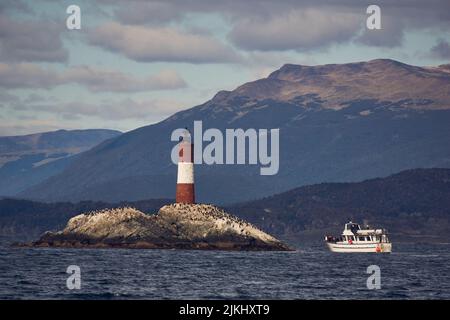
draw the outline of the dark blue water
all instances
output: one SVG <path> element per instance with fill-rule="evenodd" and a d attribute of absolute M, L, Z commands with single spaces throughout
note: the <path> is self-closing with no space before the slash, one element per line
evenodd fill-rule
<path fill-rule="evenodd" d="M 450 244 L 394 244 L 394 252 L 390 254 L 332 254 L 320 243 L 306 245 L 297 252 L 230 252 L 208 251 L 93 249 L 31 249 L 0 247 L 0 299 L 127 299 L 131 298 L 144 299 L 413 299 L 450 299 Z M 78 265 L 81 269 L 81 290 L 70 290 L 66 288 L 67 270 L 68 265 Z M 366 270 L 369 265 L 379 265 L 381 272 L 381 290 L 368 290 L 366 284 L 367 276 Z"/>

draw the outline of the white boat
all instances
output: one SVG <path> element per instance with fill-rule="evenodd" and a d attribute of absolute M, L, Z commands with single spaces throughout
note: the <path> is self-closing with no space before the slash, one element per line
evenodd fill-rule
<path fill-rule="evenodd" d="M 349 253 L 353 252 L 372 253 L 390 253 L 392 250 L 392 244 L 389 240 L 385 229 L 374 229 L 367 226 L 363 229 L 357 224 L 350 221 L 350 222 L 346 224 L 341 237 L 325 236 L 325 240 L 328 247 L 332 252 L 338 252 Z"/>

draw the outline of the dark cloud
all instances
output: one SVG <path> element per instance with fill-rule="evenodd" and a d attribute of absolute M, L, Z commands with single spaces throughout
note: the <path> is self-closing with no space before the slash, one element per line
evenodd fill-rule
<path fill-rule="evenodd" d="M 120 22 L 128 24 L 159 24 L 174 20 L 180 19 L 183 14 L 180 10 L 176 10 L 172 4 L 168 2 L 163 2 L 151 1 L 147 2 L 137 1 L 132 1 L 130 7 L 129 5 L 128 10 L 123 10 L 123 7 L 120 7 L 115 10 L 115 16 Z"/>
<path fill-rule="evenodd" d="M 450 2 L 439 0 L 425 2 L 413 1 L 378 1 L 381 11 L 381 30 L 367 30 L 366 25 L 366 19 L 370 16 L 366 13 L 367 5 L 357 1 L 347 0 L 338 5 L 328 1 L 321 1 L 313 3 L 309 1 L 298 1 L 283 8 L 282 6 L 272 14 L 268 13 L 251 14 L 247 17 L 243 16 L 236 18 L 230 35 L 231 40 L 242 48 L 249 50 L 276 50 L 291 49 L 299 51 L 306 51 L 331 45 L 337 43 L 343 43 L 351 41 L 369 46 L 394 48 L 402 45 L 406 31 L 429 30 L 441 31 L 450 29 Z"/>
<path fill-rule="evenodd" d="M 139 78 L 118 71 L 85 66 L 70 67 L 62 72 L 57 72 L 45 69 L 38 65 L 29 63 L 11 64 L 0 63 L 0 86 L 7 89 L 28 88 L 38 88 L 49 89 L 56 86 L 73 83 L 83 86 L 93 92 L 105 91 L 118 92 L 132 92 L 152 90 L 165 90 L 182 88 L 186 86 L 185 82 L 175 71 L 169 70 L 165 70 L 145 78 Z"/>
<path fill-rule="evenodd" d="M 355 34 L 355 30 L 359 30 L 363 21 L 362 16 L 353 13 L 339 12 L 333 12 L 328 10 L 307 8 L 306 10 L 293 10 L 280 15 L 274 16 L 269 19 L 257 18 L 242 18 L 235 25 L 230 34 L 231 41 L 242 49 L 266 51 L 277 50 L 290 50 L 305 51 L 329 45 L 338 42 L 349 41 Z"/>
<path fill-rule="evenodd" d="M 64 29 L 60 26 L 48 21 L 37 21 L 33 20 L 27 21 L 22 21 L 14 19 L 0 13 L 0 61 L 7 62 L 66 62 L 68 59 L 68 51 L 63 47 L 63 43 L 61 38 L 61 34 Z"/>
<path fill-rule="evenodd" d="M 436 58 L 441 59 L 450 59 L 450 43 L 443 39 L 441 39 L 436 45 L 431 48 L 431 55 Z"/>
<path fill-rule="evenodd" d="M 328 0 L 288 0 L 280 1 L 258 0 L 234 0 L 226 1 L 192 0 L 151 1 L 131 0 L 125 5 L 116 0 L 102 0 L 115 6 L 115 18 L 124 24 L 149 25 L 183 23 L 190 13 L 212 13 L 222 16 L 230 25 L 229 39 L 237 46 L 245 50 L 258 50 L 262 51 L 279 50 L 289 50 L 306 51 L 331 45 L 355 40 L 360 44 L 378 47 L 392 47 L 401 46 L 406 31 L 422 29 L 448 30 L 450 26 L 450 2 L 446 0 L 437 0 L 423 1 L 417 0 L 375 1 L 381 7 L 382 21 L 382 30 L 369 31 L 365 29 L 366 9 L 369 4 L 356 0 L 332 1 Z"/>
<path fill-rule="evenodd" d="M 123 1 L 115 0 L 100 0 L 96 2 L 88 2 L 89 14 L 110 18 L 114 22 L 105 24 L 89 32 L 88 39 L 89 43 L 107 50 L 121 54 L 135 61 L 150 62 L 158 61 L 167 62 L 214 63 L 242 62 L 242 58 L 230 46 L 213 36 L 197 32 L 186 32 L 186 26 L 192 26 L 193 14 L 210 14 L 210 17 L 220 17 L 229 27 L 228 39 L 234 46 L 247 51 L 284 51 L 288 50 L 309 51 L 339 43 L 354 41 L 358 44 L 379 47 L 395 47 L 401 45 L 406 31 L 423 30 L 450 30 L 450 2 L 446 0 L 418 1 L 420 0 L 377 1 L 382 13 L 382 30 L 366 30 L 365 25 L 367 3 L 363 3 L 359 0 L 330 1 L 322 0 L 286 0 L 282 1 L 258 0 L 239 0 L 221 1 L 199 0 L 172 0 L 156 1 L 134 0 Z M 31 10 L 22 1 L 4 0 L 0 2 L 0 61 L 7 62 L 67 62 L 69 52 L 63 47 L 62 34 L 66 29 L 59 24 L 40 20 L 23 21 L 6 17 L 6 12 Z"/>
<path fill-rule="evenodd" d="M 404 32 L 405 28 L 403 19 L 392 16 L 386 14 L 382 14 L 381 23 L 381 29 L 370 30 L 366 28 L 361 29 L 362 33 L 355 38 L 355 42 L 369 46 L 380 47 L 392 48 L 401 45 L 404 39 Z"/>

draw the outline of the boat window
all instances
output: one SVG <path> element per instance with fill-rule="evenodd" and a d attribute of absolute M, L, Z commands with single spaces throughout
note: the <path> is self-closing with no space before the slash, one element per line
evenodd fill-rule
<path fill-rule="evenodd" d="M 371 240 L 370 236 L 367 236 L 366 239 L 366 241 L 371 241 Z"/>
<path fill-rule="evenodd" d="M 365 237 L 360 236 L 359 239 L 359 241 L 365 241 Z"/>
<path fill-rule="evenodd" d="M 355 239 L 355 237 L 353 236 L 349 236 L 350 240 L 354 241 Z"/>
<path fill-rule="evenodd" d="M 349 228 L 352 233 L 355 234 L 356 234 L 359 229 L 360 231 L 360 226 L 357 224 L 349 224 Z"/>

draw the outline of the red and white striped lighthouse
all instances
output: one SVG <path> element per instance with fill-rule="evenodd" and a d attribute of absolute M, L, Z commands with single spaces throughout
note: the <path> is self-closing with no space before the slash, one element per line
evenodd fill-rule
<path fill-rule="evenodd" d="M 191 204 L 195 203 L 194 175 L 194 165 L 193 160 L 194 154 L 193 143 L 191 143 L 190 132 L 186 129 L 185 133 L 182 138 L 179 144 L 179 149 L 178 172 L 177 178 L 176 199 L 176 203 L 182 203 Z"/>

